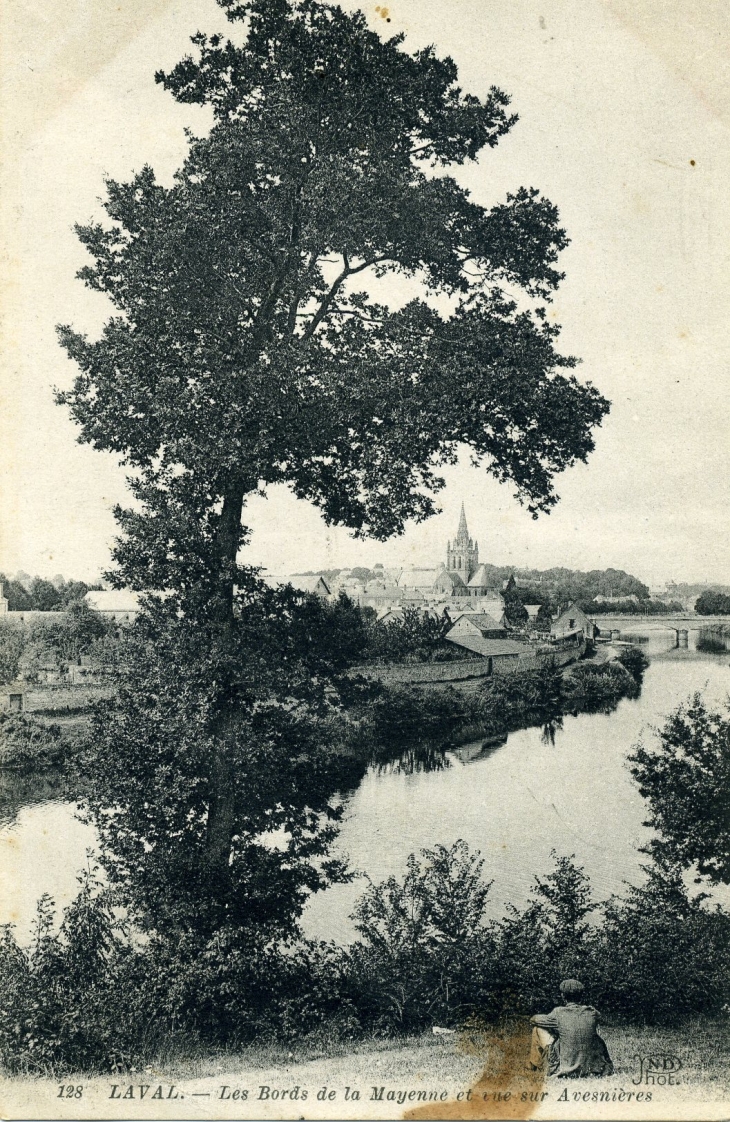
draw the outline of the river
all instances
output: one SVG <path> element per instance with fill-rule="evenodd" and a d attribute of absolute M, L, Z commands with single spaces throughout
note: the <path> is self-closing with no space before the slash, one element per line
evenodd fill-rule
<path fill-rule="evenodd" d="M 550 738 L 539 727 L 512 732 L 502 746 L 489 749 L 476 742 L 449 753 L 446 769 L 409 774 L 395 767 L 371 768 L 348 801 L 337 850 L 349 855 L 351 866 L 374 881 L 403 872 L 408 854 L 438 843 L 448 845 L 460 837 L 483 854 L 486 876 L 494 881 L 490 896 L 492 914 L 502 914 L 506 903 L 523 904 L 534 877 L 551 871 L 550 851 L 574 856 L 587 871 L 598 899 L 622 890 L 623 882 L 641 883 L 641 846 L 650 834 L 642 823 L 647 811 L 625 765 L 626 752 L 643 736 L 647 738 L 675 706 L 700 689 L 711 702 L 722 702 L 730 693 L 730 657 L 690 651 L 667 652 L 674 639 L 673 633 L 651 630 L 643 649 L 654 658 L 646 674 L 640 698 L 620 702 L 614 713 L 567 716 Z M 74 805 L 63 799 L 50 778 L 25 779 L 5 773 L 0 779 L 0 922 L 15 922 L 20 940 L 27 937 L 38 896 L 47 891 L 62 908 L 77 891 L 76 873 L 86 862 L 86 848 L 94 844 L 93 832 L 74 817 Z M 307 935 L 346 942 L 354 935 L 349 913 L 367 882 L 360 877 L 351 885 L 337 886 L 314 898 L 303 917 Z M 643 628 L 632 623 L 631 634 L 640 634 Z"/>

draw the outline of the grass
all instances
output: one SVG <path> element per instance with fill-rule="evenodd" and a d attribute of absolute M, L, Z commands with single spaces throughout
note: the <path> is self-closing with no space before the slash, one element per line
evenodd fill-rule
<path fill-rule="evenodd" d="M 476 1032 L 439 1036 L 430 1033 L 402 1039 L 339 1040 L 323 1032 L 288 1047 L 266 1042 L 232 1051 L 205 1052 L 193 1044 L 177 1047 L 142 1069 L 102 1076 L 17 1077 L 0 1080 L 0 1113 L 2 1117 L 89 1118 L 169 1117 L 200 1118 L 465 1118 L 594 1118 L 599 1110 L 604 1118 L 725 1118 L 730 1088 L 730 1022 L 698 1021 L 677 1029 L 608 1025 L 601 1028 L 615 1066 L 614 1076 L 566 1081 L 527 1071 L 528 1026 L 525 1020 L 508 1034 Z M 597 1107 L 582 1096 L 647 1093 L 646 1084 L 638 1084 L 638 1056 L 673 1055 L 681 1060 L 678 1086 L 652 1087 L 651 1109 L 613 1099 Z M 171 1085 L 185 1104 L 167 1104 L 162 1115 L 141 1102 L 125 1103 L 120 1097 L 132 1087 L 126 1097 L 139 1099 L 139 1086 L 163 1087 L 162 1097 Z M 57 1103 L 59 1084 L 83 1084 L 83 1103 Z M 436 1101 L 414 1103 L 407 1095 L 442 1096 Z M 323 1088 L 336 1091 L 333 1103 L 316 1098 Z M 497 1100 L 509 1088 L 512 1110 Z M 296 1101 L 280 1097 L 296 1088 Z M 381 1100 L 373 1102 L 374 1089 L 383 1089 Z"/>
<path fill-rule="evenodd" d="M 290 1045 L 258 1044 L 227 1052 L 170 1056 L 154 1071 L 177 1080 L 219 1077 L 223 1074 L 250 1077 L 256 1073 L 285 1070 L 289 1079 L 311 1081 L 313 1071 L 350 1072 L 353 1078 L 377 1066 L 379 1082 L 395 1082 L 425 1068 L 434 1077 L 450 1082 L 469 1081 L 482 1067 L 485 1049 L 477 1034 L 456 1034 L 452 1036 L 436 1036 L 431 1033 L 399 1039 L 371 1038 L 356 1042 L 337 1040 L 322 1033 Z M 681 1060 L 683 1085 L 702 1092 L 702 1097 L 721 1098 L 730 1096 L 730 1021 L 696 1020 L 679 1029 L 645 1026 L 602 1026 L 601 1031 L 607 1042 L 616 1073 L 613 1081 L 627 1083 L 637 1072 L 636 1056 L 666 1054 L 678 1056 Z"/>

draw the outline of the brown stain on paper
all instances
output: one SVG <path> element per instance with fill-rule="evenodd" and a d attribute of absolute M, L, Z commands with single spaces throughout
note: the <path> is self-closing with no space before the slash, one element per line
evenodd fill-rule
<path fill-rule="evenodd" d="M 443 1103 L 432 1102 L 406 1111 L 402 1117 L 406 1119 L 428 1119 L 439 1120 L 462 1119 L 529 1119 L 546 1096 L 544 1089 L 546 1069 L 533 1071 L 528 1068 L 531 1033 L 529 1025 L 519 1024 L 501 1031 L 488 1030 L 477 1035 L 463 1034 L 460 1044 L 463 1049 L 483 1056 L 484 1065 L 479 1079 L 470 1087 L 469 1096 Z"/>

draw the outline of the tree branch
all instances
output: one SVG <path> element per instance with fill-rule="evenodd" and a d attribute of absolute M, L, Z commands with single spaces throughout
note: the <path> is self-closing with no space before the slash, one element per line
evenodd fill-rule
<path fill-rule="evenodd" d="M 361 272 L 374 264 L 388 260 L 387 255 L 366 260 L 357 266 L 351 268 L 347 254 L 343 252 L 344 269 L 337 277 L 322 301 L 311 323 L 302 337 L 302 342 L 308 341 L 312 336 L 330 309 L 332 301 L 346 279 L 350 276 Z"/>

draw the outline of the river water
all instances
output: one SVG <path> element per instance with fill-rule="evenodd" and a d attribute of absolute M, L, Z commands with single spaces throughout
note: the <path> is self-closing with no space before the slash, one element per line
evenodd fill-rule
<path fill-rule="evenodd" d="M 700 689 L 710 702 L 723 702 L 730 694 L 730 658 L 690 650 L 666 653 L 675 636 L 651 629 L 643 649 L 655 657 L 646 674 L 640 699 L 622 701 L 613 713 L 567 716 L 550 739 L 538 727 L 513 732 L 502 746 L 489 749 L 477 741 L 448 754 L 448 766 L 440 771 L 406 773 L 396 767 L 371 768 L 348 801 L 337 850 L 349 855 L 351 866 L 364 875 L 349 885 L 337 886 L 314 898 L 303 918 L 308 935 L 346 942 L 354 932 L 349 916 L 356 899 L 366 885 L 365 875 L 374 881 L 403 873 L 408 854 L 439 843 L 449 845 L 460 837 L 485 857 L 485 875 L 494 881 L 490 896 L 492 914 L 502 914 L 506 903 L 524 904 L 534 877 L 551 871 L 550 851 L 574 856 L 584 866 L 599 900 L 621 890 L 624 882 L 641 883 L 641 846 L 650 835 L 642 823 L 647 811 L 625 765 L 626 752 L 642 737 L 652 738 L 652 730 L 681 701 Z M 86 849 L 94 843 L 93 832 L 74 817 L 74 806 L 57 794 L 50 779 L 20 779 L 7 774 L 0 778 L 0 922 L 15 922 L 21 941 L 27 936 L 38 896 L 50 892 L 60 909 L 76 894 L 76 872 L 86 863 Z"/>

